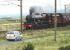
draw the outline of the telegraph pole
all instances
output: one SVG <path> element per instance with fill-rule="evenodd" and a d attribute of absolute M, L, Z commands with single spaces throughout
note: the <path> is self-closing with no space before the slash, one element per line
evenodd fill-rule
<path fill-rule="evenodd" d="M 22 23 L 23 25 L 22 20 L 22 0 L 20 0 L 20 15 L 21 21 L 20 19 L 21 23 L 21 32 L 23 32 L 23 28 Z"/>
<path fill-rule="evenodd" d="M 66 14 L 66 5 L 64 5 L 65 9 L 65 16 Z"/>
<path fill-rule="evenodd" d="M 56 14 L 57 8 L 57 0 L 55 0 L 55 11 L 54 22 L 55 33 L 54 37 L 55 35 L 54 39 L 56 42 L 56 37 L 57 25 L 57 18 Z"/>

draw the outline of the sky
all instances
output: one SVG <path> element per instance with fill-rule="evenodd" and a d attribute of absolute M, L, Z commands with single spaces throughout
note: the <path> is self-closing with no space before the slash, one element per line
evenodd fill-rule
<path fill-rule="evenodd" d="M 0 17 L 3 16 L 11 17 L 11 16 L 15 17 L 13 16 L 20 16 L 20 6 L 17 6 L 21 4 L 20 3 L 18 0 L 0 0 Z M 28 14 L 29 14 L 29 10 L 31 6 L 41 6 L 45 9 L 46 9 L 47 12 L 54 12 L 54 0 L 23 0 L 23 16 L 24 16 Z M 70 4 L 70 0 L 57 0 L 57 10 L 59 10 L 64 9 L 64 5 L 67 4 L 67 5 Z"/>

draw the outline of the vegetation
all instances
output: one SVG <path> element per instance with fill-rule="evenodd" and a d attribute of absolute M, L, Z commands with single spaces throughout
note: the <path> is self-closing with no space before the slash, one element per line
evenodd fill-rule
<path fill-rule="evenodd" d="M 70 46 L 66 46 L 64 47 L 60 47 L 59 50 L 70 50 Z"/>
<path fill-rule="evenodd" d="M 30 43 L 28 43 L 26 47 L 25 45 L 22 49 L 23 50 L 34 50 L 34 46 Z"/>
<path fill-rule="evenodd" d="M 29 48 L 30 45 L 32 49 L 37 50 L 61 50 L 67 48 L 67 47 L 65 46 L 70 46 L 70 26 L 65 26 L 67 27 L 60 27 L 58 28 L 57 26 L 57 35 L 56 33 L 57 37 L 56 36 L 57 41 L 55 43 L 54 38 L 54 28 L 41 29 L 37 30 L 27 30 L 22 33 L 23 35 L 23 39 L 25 40 L 17 42 L 12 44 L 13 45 L 9 44 L 11 45 L 2 45 L 0 46 L 0 50 L 22 50 L 24 48 Z M 14 28 L 18 29 L 19 28 L 20 30 L 20 23 L 11 23 L 5 24 L 1 23 L 0 26 L 0 30 L 3 30 L 1 29 L 5 30 L 9 30 Z M 0 32 L 0 34 L 4 34 L 6 32 Z M 0 38 L 0 41 L 4 39 L 2 38 Z M 29 45 L 29 43 L 30 43 L 30 44 Z M 68 47 L 68 48 L 69 48 L 70 47 Z"/>
<path fill-rule="evenodd" d="M 23 37 L 25 38 L 24 41 L 16 42 L 15 44 L 11 45 L 5 45 L 7 46 L 3 45 L 5 46 L 0 46 L 0 50 L 2 49 L 3 50 L 3 48 L 6 49 L 7 47 L 7 50 L 15 50 L 17 48 L 18 50 L 22 50 L 26 45 L 26 49 L 27 47 L 29 42 L 34 46 L 34 50 L 59 50 L 60 47 L 69 46 L 70 44 L 70 33 L 69 35 L 70 31 L 59 31 L 58 29 L 57 34 L 57 41 L 55 43 L 54 38 L 54 31 L 52 30 L 48 31 L 47 29 L 43 29 L 41 30 L 28 30 L 24 32 L 23 33 Z M 8 47 L 9 46 L 11 47 Z"/>

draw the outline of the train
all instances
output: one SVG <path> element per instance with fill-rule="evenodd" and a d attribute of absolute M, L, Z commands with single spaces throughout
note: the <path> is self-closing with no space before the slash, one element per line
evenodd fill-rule
<path fill-rule="evenodd" d="M 38 18 L 32 18 L 31 16 L 27 15 L 26 18 L 26 22 L 22 25 L 24 25 L 24 28 L 29 29 L 44 28 L 53 27 L 54 27 L 54 21 L 55 19 L 54 14 L 51 14 L 49 15 L 45 13 L 40 14 L 44 17 Z M 59 13 L 55 16 L 57 16 L 57 26 L 60 27 L 58 26 L 62 27 L 70 24 L 70 21 L 68 17 L 62 15 L 62 14 Z"/>
<path fill-rule="evenodd" d="M 25 29 L 51 28 L 50 27 L 54 27 L 55 21 L 56 20 L 56 23 L 57 23 L 57 27 L 63 27 L 64 26 L 70 25 L 70 17 L 66 15 L 65 15 L 65 13 L 56 13 L 56 19 L 55 19 L 55 13 L 45 13 L 41 11 L 40 12 L 38 11 L 39 8 L 38 9 L 37 8 L 36 9 L 34 8 L 33 9 L 30 9 L 30 15 L 28 15 L 26 16 L 26 22 L 25 21 L 23 25 Z M 37 9 L 37 11 L 36 10 Z M 34 10 L 33 10 L 34 9 Z M 41 9 L 40 10 L 41 10 Z M 35 11 L 35 12 L 34 12 Z"/>

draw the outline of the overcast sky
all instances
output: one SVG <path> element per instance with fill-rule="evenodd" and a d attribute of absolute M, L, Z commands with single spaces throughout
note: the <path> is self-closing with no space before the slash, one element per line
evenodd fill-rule
<path fill-rule="evenodd" d="M 0 0 L 0 15 L 4 15 L 8 16 L 13 15 L 17 15 L 18 14 L 19 16 L 20 12 L 19 14 L 20 10 L 19 6 L 16 6 L 20 4 L 20 2 L 16 0 L 15 1 L 13 0 Z M 53 11 L 51 10 L 55 11 L 53 10 L 54 8 L 54 0 L 23 0 L 23 15 L 26 14 L 28 14 L 29 10 L 30 7 L 33 6 L 41 6 L 45 8 L 45 10 L 46 8 L 48 13 L 48 10 Z M 64 5 L 66 4 L 70 4 L 70 0 L 57 0 L 57 8 L 58 10 L 63 9 L 64 9 Z M 13 3 L 13 4 L 12 5 L 12 3 Z"/>

